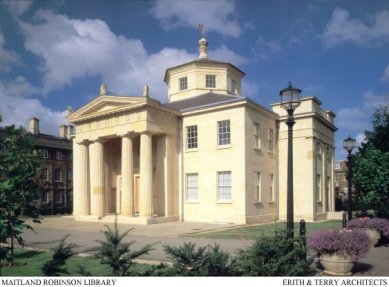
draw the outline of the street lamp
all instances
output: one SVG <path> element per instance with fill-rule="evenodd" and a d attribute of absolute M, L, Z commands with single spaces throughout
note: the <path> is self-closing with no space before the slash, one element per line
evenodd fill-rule
<path fill-rule="evenodd" d="M 348 153 L 347 159 L 348 161 L 348 220 L 352 220 L 352 182 L 351 184 L 352 178 L 352 154 L 351 154 L 354 148 L 356 148 L 356 140 L 351 138 L 350 135 L 348 138 L 343 141 L 343 147 Z"/>
<path fill-rule="evenodd" d="M 294 233 L 294 222 L 293 199 L 293 126 L 295 123 L 293 115 L 295 109 L 300 105 L 301 101 L 301 89 L 295 88 L 292 85 L 290 81 L 288 87 L 280 91 L 281 101 L 281 107 L 287 111 L 288 117 L 286 123 L 288 127 L 288 149 L 287 172 L 287 232 L 289 237 L 293 237 Z"/>

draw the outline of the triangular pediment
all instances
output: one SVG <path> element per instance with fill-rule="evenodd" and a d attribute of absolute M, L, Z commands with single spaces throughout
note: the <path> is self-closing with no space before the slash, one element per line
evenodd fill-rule
<path fill-rule="evenodd" d="M 135 107 L 144 105 L 148 103 L 149 99 L 144 97 L 116 96 L 100 96 L 95 99 L 71 114 L 67 117 L 70 122 L 74 122 L 85 119 L 97 117 L 118 112 Z"/>

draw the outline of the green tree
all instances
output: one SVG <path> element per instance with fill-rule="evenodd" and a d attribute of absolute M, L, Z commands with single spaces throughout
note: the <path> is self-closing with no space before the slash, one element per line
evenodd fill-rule
<path fill-rule="evenodd" d="M 363 211 L 370 209 L 375 210 L 377 216 L 382 216 L 389 217 L 389 210 L 388 206 L 389 202 L 389 105 L 379 106 L 372 115 L 372 123 L 373 127 L 372 131 L 365 131 L 366 140 L 353 158 L 353 168 L 352 181 L 355 187 L 356 194 L 355 201 L 355 206 Z"/>
<path fill-rule="evenodd" d="M 64 266 L 69 258 L 76 254 L 73 250 L 76 245 L 72 244 L 65 243 L 65 240 L 71 235 L 66 235 L 60 242 L 58 246 L 54 249 L 54 253 L 51 260 L 47 261 L 41 268 L 45 276 L 59 276 L 62 274 L 69 274 L 67 270 L 64 267 Z"/>
<path fill-rule="evenodd" d="M 105 237 L 105 241 L 98 240 L 97 242 L 100 243 L 100 248 L 98 252 L 95 256 L 100 259 L 101 263 L 110 266 L 112 269 L 112 275 L 117 276 L 127 276 L 132 275 L 130 268 L 135 264 L 134 259 L 153 250 L 152 245 L 148 244 L 143 247 L 139 250 L 132 251 L 130 248 L 135 241 L 133 241 L 126 243 L 122 241 L 132 229 L 129 229 L 123 233 L 120 233 L 118 227 L 117 223 L 115 218 L 115 224 L 113 229 L 106 225 L 107 230 L 103 232 Z"/>
<path fill-rule="evenodd" d="M 34 222 L 39 222 L 39 211 L 38 204 L 41 197 L 41 192 L 39 180 L 39 175 L 43 166 L 39 156 L 34 149 L 32 137 L 21 127 L 17 129 L 13 126 L 8 126 L 0 129 L 0 229 L 0 239 L 1 243 L 6 243 L 8 265 L 11 266 L 13 261 L 14 242 L 15 238 L 21 246 L 24 244 L 23 239 L 21 235 L 24 229 L 32 227 L 24 222 L 27 217 L 32 218 Z"/>
<path fill-rule="evenodd" d="M 376 148 L 371 144 L 366 144 L 363 149 L 359 151 L 353 159 L 353 183 L 355 187 L 356 195 L 355 199 L 356 207 L 364 211 L 371 209 L 375 210 L 378 216 L 383 216 L 387 217 L 389 214 L 385 214 L 389 203 L 389 152 L 384 152 Z"/>

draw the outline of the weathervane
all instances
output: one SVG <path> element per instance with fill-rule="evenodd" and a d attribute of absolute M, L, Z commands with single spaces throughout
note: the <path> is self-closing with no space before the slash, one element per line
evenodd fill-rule
<path fill-rule="evenodd" d="M 204 24 L 199 24 L 199 27 L 198 25 L 201 35 L 202 38 L 205 38 L 205 28 Z"/>

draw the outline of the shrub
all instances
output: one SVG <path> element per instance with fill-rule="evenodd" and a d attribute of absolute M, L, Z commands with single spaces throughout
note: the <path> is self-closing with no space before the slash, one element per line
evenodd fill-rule
<path fill-rule="evenodd" d="M 65 242 L 66 238 L 70 236 L 71 235 L 66 235 L 60 242 L 58 246 L 54 249 L 54 253 L 51 260 L 47 261 L 41 268 L 45 276 L 59 276 L 62 274 L 68 274 L 67 270 L 62 267 L 65 265 L 67 259 L 68 259 L 76 253 L 72 249 L 76 246 L 73 244 L 66 244 Z"/>
<path fill-rule="evenodd" d="M 308 270 L 308 264 L 306 261 L 306 252 L 303 237 L 291 238 L 288 237 L 286 232 L 279 232 L 274 236 L 258 238 L 252 246 L 245 250 L 239 250 L 237 260 L 237 267 L 244 276 L 299 276 L 307 274 Z"/>
<path fill-rule="evenodd" d="M 324 253 L 327 254 L 335 254 L 344 256 L 349 257 L 354 261 L 358 260 L 362 257 L 366 255 L 369 249 L 370 245 L 369 237 L 364 231 L 356 229 L 357 230 L 347 229 L 342 229 L 338 230 L 323 230 L 317 231 L 312 233 L 307 242 L 309 247 L 314 250 L 320 254 Z"/>
<path fill-rule="evenodd" d="M 220 246 L 215 244 L 214 246 L 200 247 L 196 248 L 196 244 L 192 243 L 184 243 L 184 246 L 178 247 L 164 246 L 164 250 L 173 261 L 173 273 L 170 275 L 181 276 L 230 276 L 234 274 L 233 262 L 230 258 L 230 254 L 220 249 Z"/>
<path fill-rule="evenodd" d="M 375 218 L 364 217 L 360 218 L 355 218 L 347 222 L 347 228 L 353 229 L 358 228 L 374 228 L 380 231 L 382 235 L 382 236 L 389 237 L 389 220 L 382 218 Z"/>
<path fill-rule="evenodd" d="M 131 251 L 130 246 L 136 241 L 132 241 L 128 243 L 122 243 L 123 240 L 132 229 L 130 229 L 121 234 L 120 233 L 115 219 L 115 224 L 113 229 L 106 225 L 107 230 L 103 232 L 105 237 L 105 241 L 97 241 L 101 245 L 100 249 L 95 256 L 100 259 L 102 264 L 108 264 L 112 269 L 112 275 L 117 276 L 127 276 L 131 275 L 130 268 L 135 264 L 134 259 L 153 250 L 152 245 L 148 244 L 143 247 L 139 250 Z"/>

